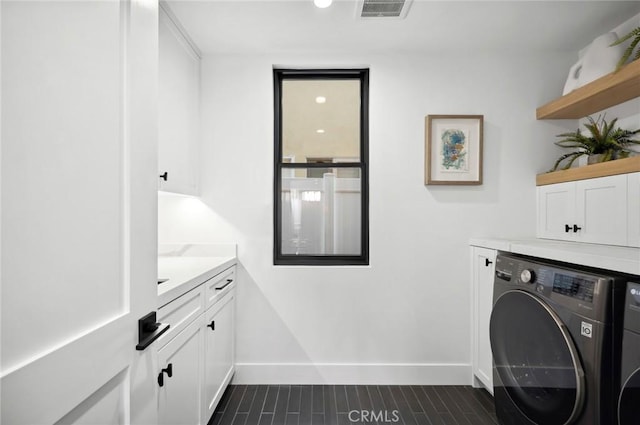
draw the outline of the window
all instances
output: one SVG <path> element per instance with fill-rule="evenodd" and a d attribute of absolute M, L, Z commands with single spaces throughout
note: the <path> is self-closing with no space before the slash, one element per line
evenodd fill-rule
<path fill-rule="evenodd" d="M 274 69 L 275 126 L 274 185 L 274 265 L 365 265 L 369 263 L 368 240 L 368 69 L 328 70 L 300 70 Z"/>

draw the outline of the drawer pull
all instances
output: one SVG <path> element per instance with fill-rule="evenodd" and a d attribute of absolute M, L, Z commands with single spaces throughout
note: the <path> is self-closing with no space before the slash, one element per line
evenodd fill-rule
<path fill-rule="evenodd" d="M 210 327 L 213 332 L 215 329 L 215 320 L 212 320 L 210 324 L 209 324 L 205 326 Z"/>
<path fill-rule="evenodd" d="M 219 287 L 216 287 L 215 290 L 222 290 L 233 282 L 233 279 L 227 279 L 225 284 Z"/>
<path fill-rule="evenodd" d="M 172 377 L 172 363 L 168 363 L 167 368 L 161 369 L 160 375 L 159 373 L 158 378 L 158 380 L 157 380 L 160 387 L 164 387 L 164 373 L 168 373 L 167 374 L 168 377 Z"/>

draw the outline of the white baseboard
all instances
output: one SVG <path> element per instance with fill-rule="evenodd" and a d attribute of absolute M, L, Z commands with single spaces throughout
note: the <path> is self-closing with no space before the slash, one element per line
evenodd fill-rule
<path fill-rule="evenodd" d="M 354 384 L 407 385 L 472 385 L 471 364 L 377 364 L 299 363 L 236 363 L 236 372 L 232 384 L 259 384 L 263 385 L 280 384 Z"/>

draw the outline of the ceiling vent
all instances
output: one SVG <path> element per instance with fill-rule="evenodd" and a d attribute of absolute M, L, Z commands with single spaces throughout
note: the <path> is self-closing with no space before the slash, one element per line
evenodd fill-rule
<path fill-rule="evenodd" d="M 412 0 L 357 0 L 357 8 L 356 12 L 358 17 L 363 18 L 390 18 L 403 19 L 407 13 Z"/>

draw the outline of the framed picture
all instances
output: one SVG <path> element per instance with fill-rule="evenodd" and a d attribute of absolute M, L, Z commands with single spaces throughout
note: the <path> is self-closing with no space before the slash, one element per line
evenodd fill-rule
<path fill-rule="evenodd" d="M 425 119 L 425 185 L 482 185 L 483 115 L 428 115 Z"/>

